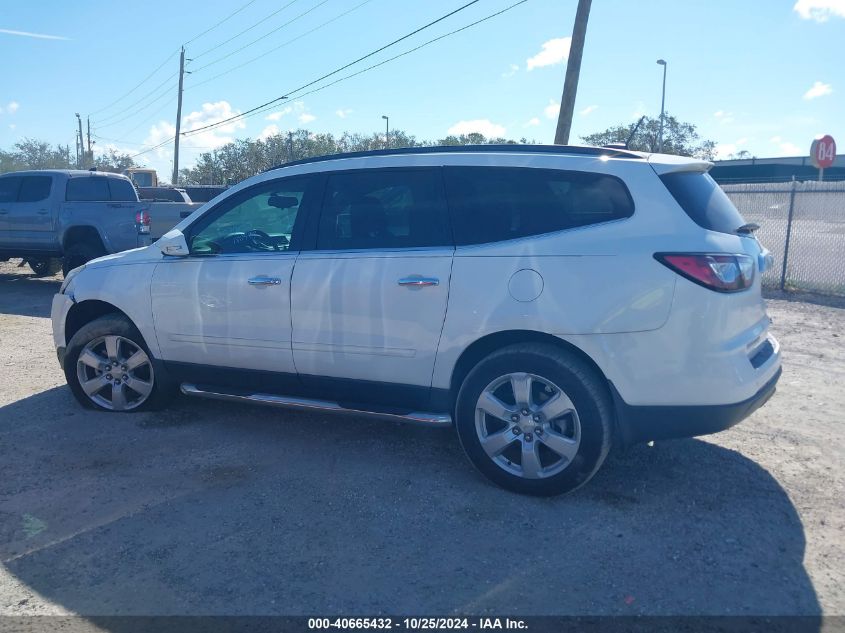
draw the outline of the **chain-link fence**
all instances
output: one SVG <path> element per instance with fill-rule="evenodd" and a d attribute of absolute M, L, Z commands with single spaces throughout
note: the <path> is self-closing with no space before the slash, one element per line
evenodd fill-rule
<path fill-rule="evenodd" d="M 772 252 L 775 262 L 774 267 L 763 274 L 763 287 L 806 291 L 845 296 L 845 182 L 793 182 L 789 183 L 721 185 L 723 189 L 748 222 L 759 224 L 761 228 L 755 233 L 762 244 Z"/>

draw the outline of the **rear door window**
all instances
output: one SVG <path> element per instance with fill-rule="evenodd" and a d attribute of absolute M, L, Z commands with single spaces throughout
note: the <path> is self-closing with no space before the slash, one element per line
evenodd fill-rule
<path fill-rule="evenodd" d="M 130 182 L 121 178 L 107 178 L 110 192 L 110 199 L 113 201 L 129 201 L 133 202 L 137 201 L 137 195 L 134 188 Z"/>
<path fill-rule="evenodd" d="M 317 246 L 319 250 L 394 249 L 452 245 L 439 171 L 435 169 L 377 169 L 373 170 L 331 174 L 327 180 L 320 219 Z"/>
<path fill-rule="evenodd" d="M 596 224 L 630 217 L 634 210 L 632 199 L 625 185 L 618 178 L 598 173 L 529 168 L 483 167 L 446 167 L 445 172 L 447 197 L 451 213 L 456 243 L 460 245 L 480 244 L 507 240 Z"/>
<path fill-rule="evenodd" d="M 106 176 L 96 176 L 88 177 L 84 176 L 82 177 L 70 178 L 67 183 L 66 196 L 66 201 L 109 201 L 111 196 Z"/>
<path fill-rule="evenodd" d="M 21 177 L 15 176 L 10 176 L 8 177 L 0 178 L 0 204 L 5 203 L 17 202 L 18 193 L 21 183 Z"/>
<path fill-rule="evenodd" d="M 50 176 L 24 176 L 18 195 L 18 202 L 37 202 L 42 201 L 48 198 L 50 194 L 52 179 Z"/>
<path fill-rule="evenodd" d="M 724 233 L 733 234 L 746 223 L 742 216 L 727 196 L 709 174 L 698 172 L 677 172 L 661 175 L 662 181 L 682 209 L 696 224 L 708 230 Z"/>

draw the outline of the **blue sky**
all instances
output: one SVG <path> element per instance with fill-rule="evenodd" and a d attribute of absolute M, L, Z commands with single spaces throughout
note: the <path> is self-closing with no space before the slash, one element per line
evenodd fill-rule
<path fill-rule="evenodd" d="M 185 43 L 191 73 L 185 80 L 182 131 L 218 121 L 279 96 L 375 49 L 460 6 L 468 0 L 146 0 L 138 2 L 39 0 L 4 0 L 0 23 L 0 58 L 4 59 L 0 98 L 0 147 L 7 148 L 25 136 L 74 146 L 75 112 L 90 116 L 98 151 L 111 146 L 134 154 L 173 136 L 179 46 Z M 829 132 L 845 147 L 845 74 L 842 64 L 842 43 L 845 39 L 845 0 L 593 0 L 571 139 L 646 115 L 659 115 L 662 70 L 656 59 L 668 60 L 667 111 L 698 126 L 702 136 L 717 141 L 723 157 L 743 149 L 759 156 L 806 155 L 813 137 Z M 552 142 L 576 0 L 529 0 L 502 15 L 376 69 L 300 99 L 293 98 L 264 113 L 185 138 L 180 165 L 190 165 L 198 152 L 232 140 L 302 127 L 315 131 L 383 131 L 385 113 L 392 125 L 425 139 L 472 131 Z M 517 0 L 481 0 L 469 8 L 337 76 L 377 62 L 509 6 Z M 171 168 L 171 145 L 137 156 L 166 176 Z M 111 105 L 163 63 L 161 68 L 129 95 Z M 237 14 L 204 34 L 200 34 L 240 8 Z"/>

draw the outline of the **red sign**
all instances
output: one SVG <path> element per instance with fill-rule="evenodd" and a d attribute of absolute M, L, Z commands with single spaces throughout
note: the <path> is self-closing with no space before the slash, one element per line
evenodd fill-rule
<path fill-rule="evenodd" d="M 820 169 L 831 167 L 833 165 L 836 155 L 836 143 L 830 135 L 826 135 L 813 141 L 810 154 L 811 159 L 814 166 Z"/>

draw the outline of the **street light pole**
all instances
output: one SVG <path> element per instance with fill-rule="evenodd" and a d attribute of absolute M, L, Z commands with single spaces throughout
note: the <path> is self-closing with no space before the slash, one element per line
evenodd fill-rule
<path fill-rule="evenodd" d="M 660 123 L 658 145 L 658 152 L 663 153 L 663 137 L 665 113 L 665 102 L 666 82 L 667 62 L 662 59 L 658 59 L 656 63 L 663 66 L 663 76 L 662 93 L 661 106 Z"/>
<path fill-rule="evenodd" d="M 390 146 L 389 141 L 389 117 L 385 115 L 382 115 L 382 119 L 384 119 L 386 123 L 385 122 L 386 127 L 385 140 L 385 149 L 389 149 Z"/>

